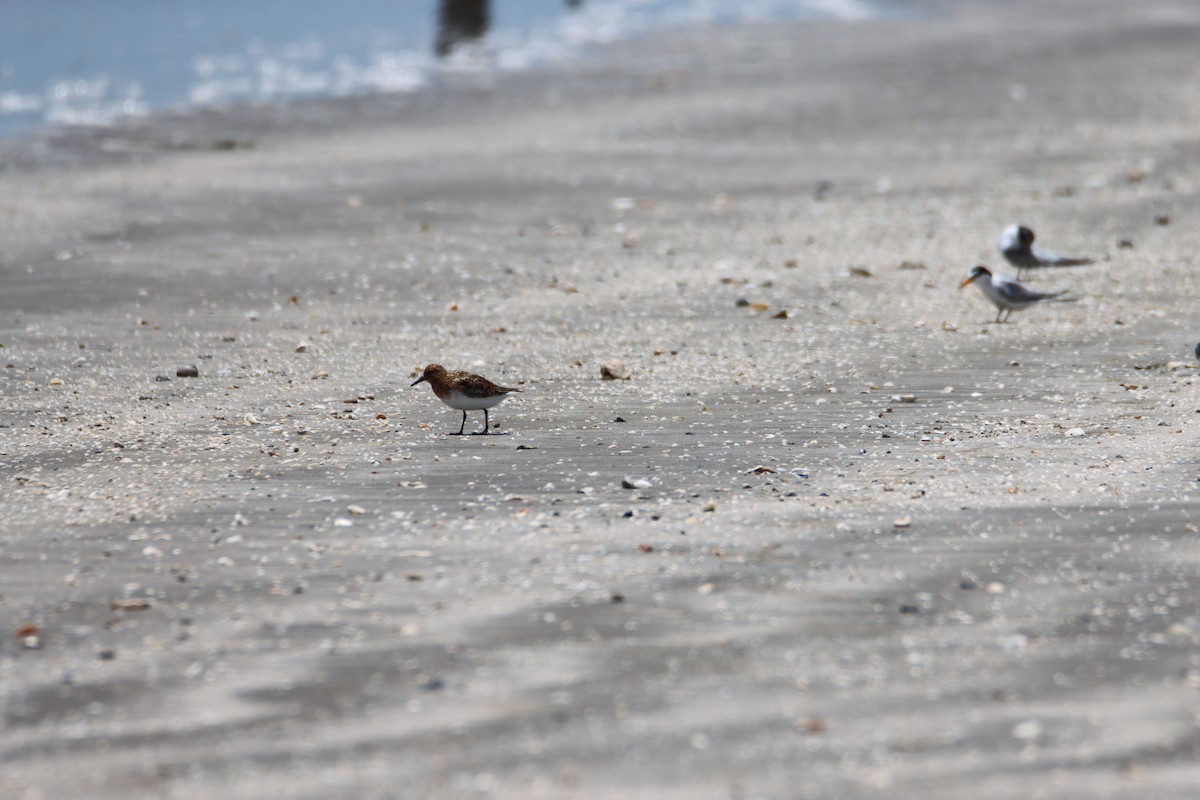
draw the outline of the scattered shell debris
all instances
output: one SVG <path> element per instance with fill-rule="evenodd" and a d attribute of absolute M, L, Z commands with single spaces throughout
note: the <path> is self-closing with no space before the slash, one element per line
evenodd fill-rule
<path fill-rule="evenodd" d="M 600 371 L 601 378 L 605 380 L 631 380 L 631 371 L 627 368 L 623 362 L 617 359 L 609 359 L 601 364 Z"/>

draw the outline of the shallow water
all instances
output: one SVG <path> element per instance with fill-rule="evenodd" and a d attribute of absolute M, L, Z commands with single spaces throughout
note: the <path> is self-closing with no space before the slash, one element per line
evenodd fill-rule
<path fill-rule="evenodd" d="M 553 63 L 590 44 L 615 40 L 665 26 L 775 19 L 870 17 L 881 4 L 872 0 L 468 0 L 260 0 L 250 3 L 233 0 L 165 4 L 151 0 L 10 0 L 4 4 L 0 29 L 0 137 L 9 137 L 42 124 L 107 125 L 129 115 L 143 115 L 158 110 L 277 100 L 297 96 L 337 96 L 376 92 L 405 92 L 431 85 L 443 70 L 517 70 Z"/>

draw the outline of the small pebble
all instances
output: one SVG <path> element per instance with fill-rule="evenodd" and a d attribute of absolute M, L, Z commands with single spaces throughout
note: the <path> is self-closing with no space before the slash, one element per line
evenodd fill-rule
<path fill-rule="evenodd" d="M 746 307 L 750 306 L 751 302 L 748 298 L 743 297 L 739 297 L 735 302 L 735 306 L 740 307 Z"/>
<path fill-rule="evenodd" d="M 155 377 L 155 382 L 170 382 L 171 379 L 169 375 L 161 374 Z"/>
<path fill-rule="evenodd" d="M 1012 729 L 1012 737 L 1022 740 L 1028 741 L 1037 739 L 1041 735 L 1043 730 L 1043 726 L 1041 722 L 1037 720 L 1028 720 L 1016 724 Z"/>
<path fill-rule="evenodd" d="M 1086 432 L 1083 428 L 1078 427 L 1069 429 L 1064 434 L 1069 437 L 1077 437 L 1084 436 Z"/>
<path fill-rule="evenodd" d="M 435 677 L 425 677 L 419 684 L 422 689 L 428 691 L 437 691 L 443 689 L 446 685 L 443 679 Z"/>
<path fill-rule="evenodd" d="M 633 479 L 627 478 L 623 478 L 621 482 L 621 487 L 628 490 L 637 489 L 645 489 L 650 488 L 652 484 L 647 480 L 643 478 Z"/>
<path fill-rule="evenodd" d="M 199 377 L 199 368 L 195 365 L 188 365 L 177 368 L 176 373 L 176 377 Z"/>
<path fill-rule="evenodd" d="M 823 718 L 819 717 L 814 717 L 797 722 L 797 728 L 806 733 L 813 734 L 824 733 L 827 729 L 827 724 Z"/>
<path fill-rule="evenodd" d="M 895 519 L 892 526 L 896 529 L 906 529 L 912 526 L 912 516 L 906 516 Z"/>
<path fill-rule="evenodd" d="M 151 607 L 151 603 L 149 599 L 145 598 L 132 598 L 128 599 L 118 598 L 114 598 L 110 600 L 110 608 L 114 610 L 133 611 L 146 610 Z"/>

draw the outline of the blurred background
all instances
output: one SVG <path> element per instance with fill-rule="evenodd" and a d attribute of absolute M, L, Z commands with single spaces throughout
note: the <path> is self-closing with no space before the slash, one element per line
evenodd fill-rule
<path fill-rule="evenodd" d="M 411 91 L 436 85 L 439 76 L 459 70 L 517 70 L 550 65 L 591 44 L 616 40 L 667 26 L 820 18 L 871 17 L 886 0 L 345 0 L 213 0 L 165 3 L 158 0 L 4 0 L 0 8 L 0 137 L 11 137 L 43 124 L 108 125 L 130 115 L 238 103 L 270 103 L 289 98 Z"/>

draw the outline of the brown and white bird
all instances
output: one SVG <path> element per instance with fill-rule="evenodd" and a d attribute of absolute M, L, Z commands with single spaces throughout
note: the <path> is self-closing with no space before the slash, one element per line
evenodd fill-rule
<path fill-rule="evenodd" d="M 463 435 L 468 410 L 483 410 L 485 415 L 484 429 L 475 433 L 483 436 L 489 433 L 488 410 L 503 401 L 509 393 L 522 391 L 520 389 L 500 386 L 481 376 L 461 371 L 449 371 L 439 364 L 431 364 L 425 367 L 422 374 L 411 386 L 415 386 L 422 382 L 428 382 L 439 399 L 448 406 L 463 412 L 462 423 L 458 432 L 450 435 Z"/>
<path fill-rule="evenodd" d="M 1039 302 L 1073 302 L 1075 298 L 1066 298 L 1064 292 L 1043 293 L 1032 291 L 1016 280 L 993 273 L 985 266 L 980 265 L 975 267 L 959 286 L 959 290 L 973 283 L 977 285 L 982 293 L 998 308 L 996 323 L 1007 321 L 1013 310 L 1021 310 Z"/>
<path fill-rule="evenodd" d="M 1029 227 L 1014 224 L 1007 227 L 1003 232 L 998 244 L 998 249 L 1007 261 L 1018 270 L 1017 279 L 1027 276 L 1031 270 L 1046 267 L 1063 267 L 1088 265 L 1094 263 L 1094 259 L 1086 257 L 1074 257 L 1061 255 L 1044 249 L 1034 244 L 1035 234 Z"/>

